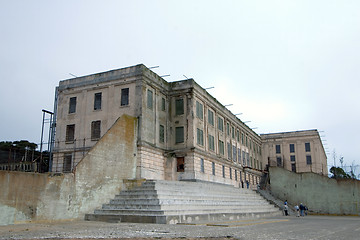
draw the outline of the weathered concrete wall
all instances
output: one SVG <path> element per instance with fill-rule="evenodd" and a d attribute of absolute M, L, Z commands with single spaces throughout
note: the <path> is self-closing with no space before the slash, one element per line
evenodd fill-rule
<path fill-rule="evenodd" d="M 125 179 L 135 179 L 136 175 L 136 157 L 137 119 L 123 114 L 108 131 L 89 152 L 79 164 L 74 173 L 58 175 L 16 172 L 0 171 L 0 225 L 12 224 L 21 221 L 55 220 L 83 218 L 85 213 L 91 213 L 94 209 L 99 207 L 104 203 L 108 201 L 123 188 Z"/>
<path fill-rule="evenodd" d="M 334 214 L 343 214 L 360 215 L 360 181 L 349 179 L 335 180 L 327 177 L 312 173 L 304 173 L 298 174 L 276 167 L 270 167 L 270 179 L 271 191 L 273 195 L 283 200 L 287 199 L 289 203 L 293 205 L 303 203 L 309 208 L 309 210 L 317 213 Z"/>

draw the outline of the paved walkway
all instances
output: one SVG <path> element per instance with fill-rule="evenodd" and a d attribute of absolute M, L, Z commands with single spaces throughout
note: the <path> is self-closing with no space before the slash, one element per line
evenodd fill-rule
<path fill-rule="evenodd" d="M 309 216 L 299 218 L 292 216 L 286 217 L 282 217 L 261 219 L 251 219 L 236 221 L 232 221 L 217 223 L 206 223 L 199 225 L 171 225 L 149 224 L 119 223 L 112 223 L 80 221 L 49 223 L 40 223 L 20 224 L 4 226 L 0 226 L 0 239 L 107 239 L 117 239 L 121 238 L 136 239 L 152 238 L 171 239 L 175 239 L 179 238 L 186 239 L 202 238 L 223 239 L 330 239 L 360 239 L 360 217 Z"/>

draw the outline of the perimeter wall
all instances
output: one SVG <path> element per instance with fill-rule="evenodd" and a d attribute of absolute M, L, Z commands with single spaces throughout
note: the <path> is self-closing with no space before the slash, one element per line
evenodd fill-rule
<path fill-rule="evenodd" d="M 313 173 L 295 173 L 276 167 L 270 167 L 269 171 L 270 175 L 270 179 L 271 193 L 276 197 L 282 200 L 287 200 L 292 205 L 303 203 L 308 207 L 310 212 L 325 214 L 356 215 L 360 215 L 360 181 L 352 179 L 343 179 L 337 180 L 333 179 Z"/>

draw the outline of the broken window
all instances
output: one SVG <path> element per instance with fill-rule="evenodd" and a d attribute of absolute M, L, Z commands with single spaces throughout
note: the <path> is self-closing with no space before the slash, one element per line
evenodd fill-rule
<path fill-rule="evenodd" d="M 98 121 L 92 121 L 91 126 L 91 140 L 98 140 L 100 138 L 101 132 L 101 122 L 100 120 Z"/>
<path fill-rule="evenodd" d="M 129 105 L 129 88 L 123 88 L 125 89 L 121 89 L 121 106 L 125 106 Z"/>
<path fill-rule="evenodd" d="M 66 128 L 66 142 L 72 142 L 74 141 L 75 125 L 76 124 L 70 124 L 72 125 L 67 125 Z"/>
<path fill-rule="evenodd" d="M 75 113 L 76 111 L 76 102 L 77 98 L 75 97 L 71 97 L 69 103 L 69 114 L 71 113 Z"/>
<path fill-rule="evenodd" d="M 185 162 L 184 161 L 184 157 L 178 157 L 177 160 L 177 172 L 184 172 L 184 166 Z"/>

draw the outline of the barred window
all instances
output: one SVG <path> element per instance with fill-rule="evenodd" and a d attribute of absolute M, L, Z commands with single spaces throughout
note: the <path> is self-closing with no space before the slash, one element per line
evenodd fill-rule
<path fill-rule="evenodd" d="M 201 102 L 196 101 L 196 116 L 202 120 L 203 118 L 203 104 L 199 103 Z"/>
<path fill-rule="evenodd" d="M 67 125 L 66 130 L 66 140 L 67 142 L 71 142 L 74 141 L 75 129 L 75 124 L 71 124 L 73 125 Z"/>
<path fill-rule="evenodd" d="M 98 140 L 100 138 L 101 132 L 101 121 L 99 120 L 97 121 L 92 121 L 91 126 L 91 140 Z"/>

